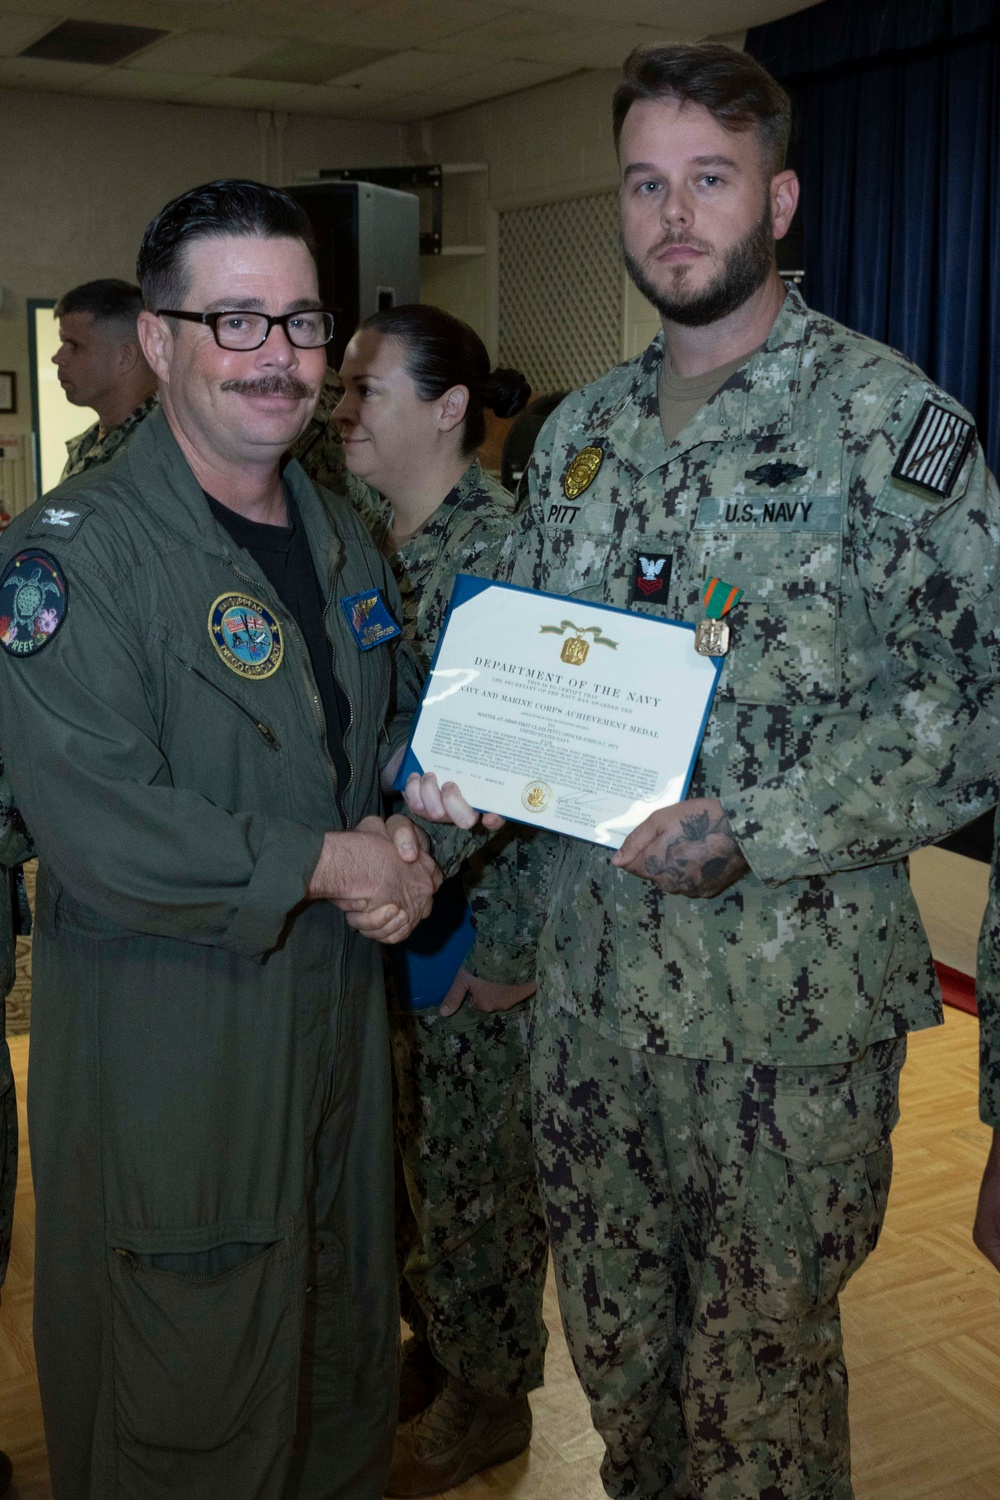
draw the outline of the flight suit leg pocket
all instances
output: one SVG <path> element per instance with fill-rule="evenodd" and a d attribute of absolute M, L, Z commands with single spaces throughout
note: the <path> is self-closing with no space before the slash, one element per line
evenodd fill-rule
<path fill-rule="evenodd" d="M 202 1454 L 245 1445 L 247 1433 L 266 1430 L 272 1441 L 288 1442 L 294 1429 L 299 1352 L 292 1231 L 261 1243 L 232 1236 L 201 1250 L 162 1236 L 153 1248 L 144 1235 L 141 1250 L 116 1235 L 108 1254 L 112 1315 L 115 1415 L 118 1440 L 135 1456 L 138 1447 Z"/>

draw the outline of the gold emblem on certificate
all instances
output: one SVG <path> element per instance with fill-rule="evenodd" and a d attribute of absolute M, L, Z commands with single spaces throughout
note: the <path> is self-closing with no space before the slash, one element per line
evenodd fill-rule
<path fill-rule="evenodd" d="M 559 626 L 542 626 L 539 633 L 563 635 L 568 631 L 574 631 L 575 635 L 563 641 L 560 658 L 564 663 L 575 666 L 583 665 L 587 659 L 591 644 L 607 646 L 616 651 L 618 643 L 606 636 L 599 626 L 579 627 L 569 620 L 563 620 Z M 595 637 L 592 642 L 583 638 L 588 635 Z"/>
<path fill-rule="evenodd" d="M 576 499 L 592 484 L 603 462 L 604 456 L 603 449 L 597 446 L 589 445 L 581 450 L 574 458 L 567 469 L 563 481 L 564 494 L 570 500 Z"/>
<path fill-rule="evenodd" d="M 552 799 L 552 789 L 548 784 L 542 781 L 533 781 L 526 786 L 522 794 L 523 805 L 530 811 L 538 813 L 544 811 L 549 805 Z"/>

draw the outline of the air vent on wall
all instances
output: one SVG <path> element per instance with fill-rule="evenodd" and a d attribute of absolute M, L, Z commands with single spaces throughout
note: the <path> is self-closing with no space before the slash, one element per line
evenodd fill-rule
<path fill-rule="evenodd" d="M 51 30 L 21 52 L 22 57 L 110 66 L 127 58 L 168 34 L 166 30 L 78 20 L 67 20 Z"/>

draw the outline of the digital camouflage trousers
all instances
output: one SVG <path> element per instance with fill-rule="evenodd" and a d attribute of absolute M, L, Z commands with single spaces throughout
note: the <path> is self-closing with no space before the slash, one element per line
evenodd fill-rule
<path fill-rule="evenodd" d="M 571 1353 L 607 1451 L 601 1473 L 609 1496 L 670 1500 L 851 1500 L 846 1374 L 838 1308 L 839 1292 L 875 1246 L 883 1221 L 891 1172 L 890 1133 L 898 1116 L 898 1078 L 905 1054 L 905 1037 L 873 1044 L 856 1062 L 834 1066 L 780 1067 L 665 1057 L 619 1048 L 565 1012 L 547 1014 L 537 1006 L 532 1051 L 536 1154 L 552 1244 L 561 1310 Z"/>
<path fill-rule="evenodd" d="M 389 1013 L 397 1088 L 396 1131 L 412 1218 L 403 1227 L 401 1303 L 411 1325 L 423 1325 L 432 1351 L 441 1366 L 485 1396 L 513 1400 L 541 1384 L 547 1335 L 541 1312 L 547 1261 L 546 1229 L 537 1187 L 531 1137 L 529 1072 L 527 1047 L 531 1005 L 527 1001 L 509 1012 L 481 1013 L 467 1003 L 450 1019 L 434 1010 Z"/>

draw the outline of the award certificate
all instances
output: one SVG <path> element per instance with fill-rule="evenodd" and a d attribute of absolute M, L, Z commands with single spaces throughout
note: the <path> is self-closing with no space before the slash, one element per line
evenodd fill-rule
<path fill-rule="evenodd" d="M 694 626 L 459 574 L 397 785 L 401 788 L 412 771 L 436 773 L 439 782 L 454 781 L 473 807 L 614 848 L 655 809 L 675 804 L 685 797 L 723 662 L 695 652 Z"/>

